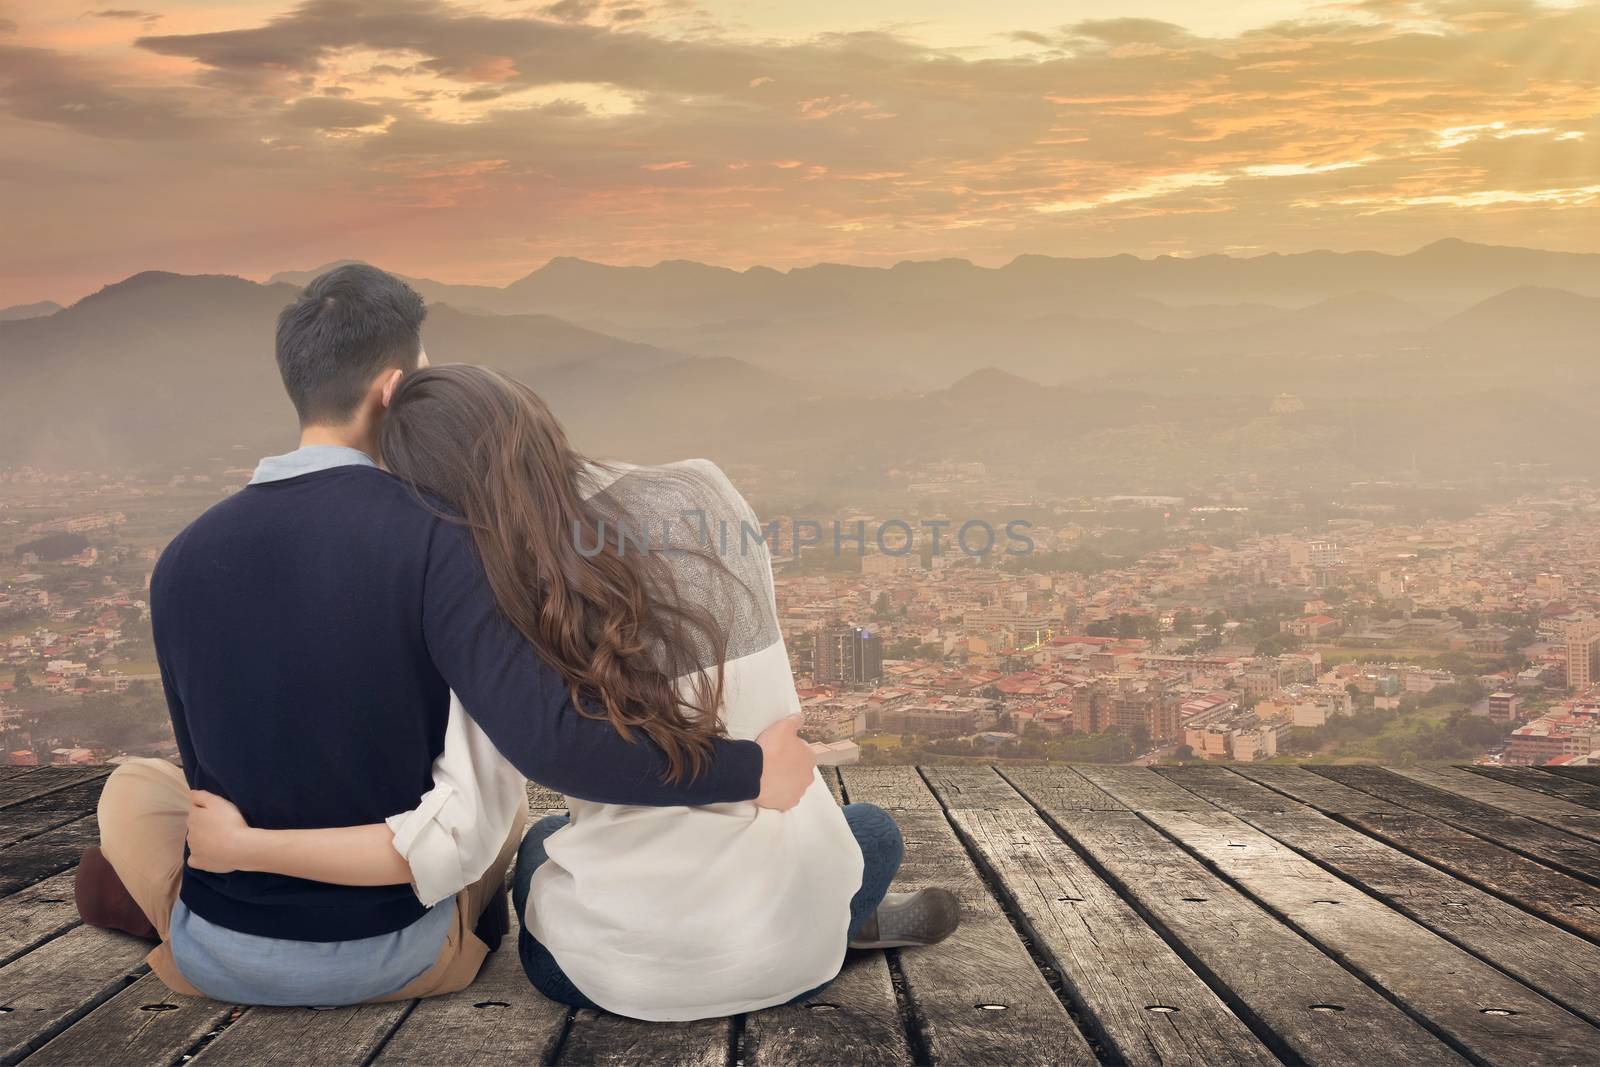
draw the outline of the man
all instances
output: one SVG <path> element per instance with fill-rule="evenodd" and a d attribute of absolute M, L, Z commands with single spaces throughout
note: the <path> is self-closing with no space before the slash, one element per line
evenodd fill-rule
<path fill-rule="evenodd" d="M 329 1005 L 436 995 L 465 987 L 506 928 L 503 876 L 523 829 L 519 820 L 495 864 L 456 898 L 425 909 L 408 885 L 340 886 L 254 871 L 207 872 L 185 866 L 184 832 L 192 788 L 233 800 L 253 826 L 288 830 L 368 825 L 419 805 L 443 745 L 452 689 L 502 754 L 525 775 L 563 793 L 603 802 L 665 806 L 749 800 L 781 810 L 793 806 L 813 779 L 814 759 L 787 721 L 752 742 L 718 741 L 712 770 L 691 783 L 667 785 L 665 757 L 645 742 L 625 742 L 608 722 L 581 715 L 563 681 L 499 613 L 468 533 L 373 464 L 386 401 L 403 374 L 425 362 L 419 334 L 425 311 L 420 297 L 392 275 L 358 264 L 316 278 L 278 320 L 276 359 L 303 428 L 298 451 L 262 461 L 248 487 L 207 511 L 169 544 L 152 577 L 151 604 L 157 656 L 184 770 L 146 759 L 122 766 L 108 780 L 100 805 L 101 847 L 87 853 L 78 873 L 77 900 L 85 922 L 162 940 L 149 959 L 152 970 L 176 991 L 247 1003 Z"/>

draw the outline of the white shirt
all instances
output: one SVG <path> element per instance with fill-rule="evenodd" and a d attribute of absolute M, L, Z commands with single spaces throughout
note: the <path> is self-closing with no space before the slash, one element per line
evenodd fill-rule
<path fill-rule="evenodd" d="M 571 822 L 545 843 L 549 858 L 533 878 L 524 926 L 549 950 L 570 980 L 591 1000 L 614 1013 L 657 1022 L 724 1016 L 778 1005 L 835 977 L 848 943 L 849 901 L 861 885 L 863 858 L 843 816 L 818 774 L 799 804 L 786 813 L 757 808 L 752 801 L 693 808 L 606 805 L 568 798 Z M 681 595 L 708 608 L 731 628 L 722 709 L 728 736 L 747 740 L 800 707 L 778 622 L 767 546 L 745 532 L 758 529 L 754 513 L 718 468 L 704 460 L 653 468 L 628 467 L 596 474 L 589 493 L 608 513 L 650 518 L 652 535 L 678 546 L 698 544 L 702 532 L 720 552 L 720 571 L 687 553 L 670 556 Z M 518 807 L 526 803 L 524 783 L 453 697 L 444 750 L 434 766 L 434 785 L 415 810 L 389 818 L 397 849 L 410 863 L 419 900 L 431 905 L 479 878 L 499 852 Z"/>

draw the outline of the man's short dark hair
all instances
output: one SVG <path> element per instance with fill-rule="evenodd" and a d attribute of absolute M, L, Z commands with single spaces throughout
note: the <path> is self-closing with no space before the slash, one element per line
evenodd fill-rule
<path fill-rule="evenodd" d="M 276 357 L 285 386 L 303 425 L 345 423 L 352 417 L 372 379 L 386 368 L 415 369 L 421 349 L 420 327 L 427 313 L 421 296 L 400 279 L 366 264 L 350 264 L 328 271 L 310 282 L 299 297 L 279 314 L 276 337 Z"/>

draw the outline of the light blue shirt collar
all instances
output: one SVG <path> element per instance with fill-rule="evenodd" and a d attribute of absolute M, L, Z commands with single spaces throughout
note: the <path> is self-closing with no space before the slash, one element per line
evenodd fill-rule
<path fill-rule="evenodd" d="M 283 455 L 266 457 L 259 462 L 249 484 L 277 481 L 341 466 L 377 466 L 371 457 L 357 449 L 333 445 L 308 445 Z"/>

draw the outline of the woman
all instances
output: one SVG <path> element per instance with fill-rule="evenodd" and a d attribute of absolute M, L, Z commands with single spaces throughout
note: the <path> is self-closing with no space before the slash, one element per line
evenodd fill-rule
<path fill-rule="evenodd" d="M 560 425 L 533 391 L 488 369 L 461 365 L 420 369 L 397 387 L 381 434 L 387 469 L 447 506 L 469 526 L 503 614 L 566 679 L 580 705 L 630 738 L 641 736 L 665 752 L 674 775 L 695 775 L 717 734 L 750 739 L 798 704 L 777 617 L 769 557 L 753 512 L 717 467 L 701 460 L 654 468 L 606 466 L 587 461 L 570 448 Z M 521 843 L 514 882 L 523 966 L 540 992 L 563 1003 L 663 1022 L 720 1016 L 789 1002 L 817 989 L 837 975 L 848 943 L 863 947 L 935 943 L 955 928 L 955 898 L 940 889 L 885 897 L 903 850 L 898 830 L 886 813 L 869 805 L 836 806 L 819 776 L 798 806 L 782 813 L 742 803 L 699 808 L 624 807 L 567 797 L 569 816 L 541 820 Z M 249 829 L 225 800 L 198 794 L 190 822 L 191 866 L 265 870 L 343 884 L 411 882 L 425 905 L 444 901 L 485 872 L 524 803 L 524 784 L 454 701 L 433 788 L 415 808 L 362 835 L 377 844 L 370 853 L 314 840 Z"/>

